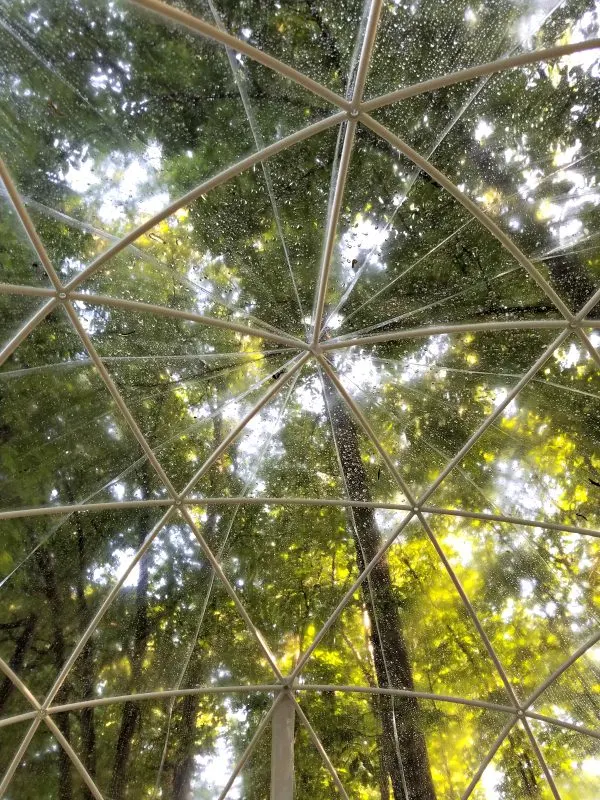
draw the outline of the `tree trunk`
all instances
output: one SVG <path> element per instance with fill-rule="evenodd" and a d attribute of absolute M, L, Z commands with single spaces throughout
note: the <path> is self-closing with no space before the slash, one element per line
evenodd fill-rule
<path fill-rule="evenodd" d="M 424 736 L 419 727 L 419 710 L 416 698 L 381 696 L 378 705 L 382 731 L 383 757 L 385 769 L 391 781 L 394 800 L 436 800 Z M 362 590 L 371 628 L 370 634 L 377 684 L 381 687 L 413 689 L 412 669 L 400 622 L 387 558 L 383 556 L 370 574 L 370 584 L 365 580 Z M 356 428 L 330 379 L 324 376 L 326 393 L 334 433 L 349 498 L 353 500 L 370 501 L 371 497 L 366 475 L 360 454 Z M 358 567 L 361 572 L 375 555 L 381 543 L 372 508 L 351 508 L 352 524 Z"/>
<path fill-rule="evenodd" d="M 36 554 L 36 566 L 43 579 L 44 589 L 49 609 L 52 633 L 51 647 L 57 674 L 62 668 L 66 659 L 66 647 L 63 628 L 63 616 L 62 600 L 59 593 L 53 557 L 51 553 L 45 548 L 41 548 Z M 71 763 L 70 758 L 61 746 L 58 752 L 58 800 L 72 800 L 73 794 Z M 59 714 L 56 718 L 56 723 L 67 742 L 71 743 L 69 714 Z M 66 702 L 68 693 L 68 684 L 64 682 L 55 699 L 57 703 Z"/>
<path fill-rule="evenodd" d="M 139 691 L 141 686 L 142 668 L 151 631 L 148 609 L 148 591 L 150 554 L 148 550 L 139 560 L 139 575 L 136 588 L 133 639 L 129 660 L 131 667 L 131 692 Z M 140 720 L 141 712 L 139 702 L 129 700 L 124 702 L 109 791 L 109 797 L 113 800 L 123 800 L 127 782 L 127 774 L 131 752 L 132 741 Z M 140 514 L 138 526 L 138 547 L 141 546 L 148 533 L 150 520 L 148 514 Z M 144 497 L 148 496 L 150 492 L 144 491 Z"/>
<path fill-rule="evenodd" d="M 184 698 L 181 705 L 181 715 L 175 731 L 176 741 L 176 753 L 172 769 L 172 783 L 170 797 L 174 800 L 192 800 L 191 782 L 194 774 L 194 760 L 197 732 L 197 719 L 200 700 L 200 695 L 189 695 Z M 189 672 L 186 683 L 190 686 L 200 685 L 203 675 L 204 662 L 199 653 L 195 659 L 193 651 L 189 666 Z M 208 509 L 207 519 L 203 527 L 204 538 L 210 544 L 214 539 L 216 533 L 219 515 L 217 506 L 211 505 Z M 222 416 L 217 414 L 213 421 L 213 450 L 222 441 Z M 211 496 L 218 496 L 219 473 L 212 469 L 209 474 Z M 214 607 L 214 592 L 207 600 L 204 619 Z M 197 647 L 197 640 L 193 646 Z"/>
<path fill-rule="evenodd" d="M 37 617 L 32 613 L 21 623 L 23 628 L 15 644 L 15 648 L 12 656 L 9 662 L 9 667 L 18 675 L 20 674 L 28 648 L 34 633 Z M 9 678 L 6 676 L 0 684 L 0 715 L 2 714 L 4 706 L 15 687 Z"/>
<path fill-rule="evenodd" d="M 125 792 L 128 766 L 130 757 L 132 740 L 138 724 L 140 714 L 139 703 L 128 701 L 124 704 L 123 709 L 111 779 L 109 795 L 114 800 L 122 800 Z"/>
<path fill-rule="evenodd" d="M 85 534 L 80 520 L 76 514 L 76 519 L 78 558 L 78 571 L 76 589 L 77 610 L 80 635 L 84 633 L 89 623 L 90 616 L 85 595 L 85 572 L 86 568 L 85 549 Z M 82 762 L 93 779 L 96 773 L 96 739 L 95 734 L 94 711 L 93 706 L 80 710 L 80 723 L 82 743 Z M 94 699 L 94 653 L 92 636 L 87 642 L 81 654 L 82 700 Z M 91 800 L 92 794 L 86 786 L 83 791 L 84 800 Z"/>
<path fill-rule="evenodd" d="M 542 784 L 537 780 L 532 762 L 527 752 L 526 752 L 518 746 L 512 733 L 507 736 L 511 750 L 515 756 L 516 769 L 520 778 L 521 788 L 527 798 L 534 800 L 541 797 L 542 793 Z"/>
<path fill-rule="evenodd" d="M 172 800 L 191 800 L 192 796 L 191 783 L 194 771 L 194 760 L 196 736 L 196 724 L 200 699 L 200 695 L 188 695 L 183 698 L 181 706 L 181 717 L 176 729 L 178 756 L 173 768 L 172 781 L 172 791 L 171 796 Z M 201 663 L 199 658 L 190 673 L 189 680 L 191 686 L 197 684 L 201 676 Z"/>

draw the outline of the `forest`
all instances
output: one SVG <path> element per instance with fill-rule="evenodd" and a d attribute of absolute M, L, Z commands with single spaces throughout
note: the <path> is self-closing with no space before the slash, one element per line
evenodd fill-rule
<path fill-rule="evenodd" d="M 600 5 L 594 0 L 372 0 L 100 0 L 0 0 L 0 799 L 31 800 L 266 800 L 270 797 L 272 728 L 278 707 L 291 703 L 296 800 L 597 800 L 600 792 L 600 320 L 595 318 L 600 292 Z M 515 56 L 515 66 L 469 73 L 470 68 Z"/>

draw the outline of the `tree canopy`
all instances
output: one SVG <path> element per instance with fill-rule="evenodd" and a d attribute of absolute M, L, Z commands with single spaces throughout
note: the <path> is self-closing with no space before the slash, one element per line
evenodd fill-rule
<path fill-rule="evenodd" d="M 600 795 L 600 394 L 599 247 L 600 7 L 593 2 L 341 0 L 183 0 L 164 5 L 160 0 L 18 0 L 0 5 L 0 797 L 12 800 L 265 800 L 271 792 L 271 741 L 278 704 L 293 702 L 294 798 L 362 800 L 594 800 Z"/>

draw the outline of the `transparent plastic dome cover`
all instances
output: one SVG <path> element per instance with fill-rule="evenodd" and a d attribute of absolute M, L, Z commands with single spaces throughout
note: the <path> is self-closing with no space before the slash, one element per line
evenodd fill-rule
<path fill-rule="evenodd" d="M 0 5 L 0 797 L 115 800 L 302 800 L 338 797 L 362 800 L 593 799 L 600 797 L 600 321 L 594 317 L 600 294 L 600 6 L 593 2 L 384 0 L 172 0 L 14 0 Z"/>

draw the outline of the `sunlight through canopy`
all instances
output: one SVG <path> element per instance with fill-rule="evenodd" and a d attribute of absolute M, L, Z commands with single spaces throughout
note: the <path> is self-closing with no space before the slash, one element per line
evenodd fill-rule
<path fill-rule="evenodd" d="M 597 800 L 600 795 L 600 241 L 600 3 L 596 0 L 1 0 L 0 5 L 0 799 L 27 800 Z"/>

